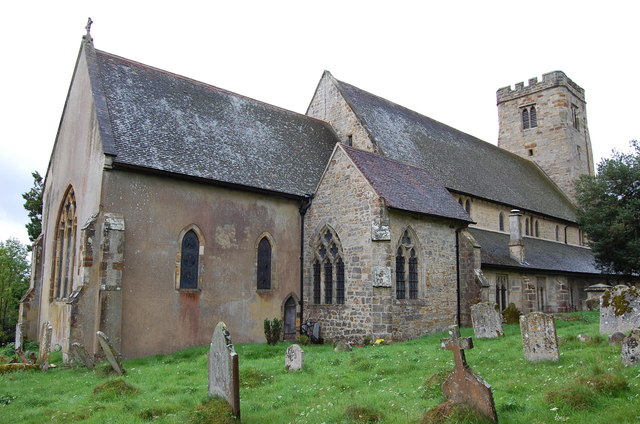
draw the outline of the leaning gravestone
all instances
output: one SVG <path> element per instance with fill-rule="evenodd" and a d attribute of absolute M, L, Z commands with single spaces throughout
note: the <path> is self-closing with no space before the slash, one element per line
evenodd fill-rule
<path fill-rule="evenodd" d="M 43 324 L 41 337 L 41 341 L 38 352 L 39 356 L 40 367 L 43 371 L 47 371 L 50 367 L 49 361 L 49 357 L 51 349 L 51 345 L 52 333 L 53 328 L 50 322 L 48 321 Z"/>
<path fill-rule="evenodd" d="M 87 369 L 94 370 L 95 364 L 93 360 L 83 345 L 76 342 L 72 344 L 70 350 L 70 354 L 72 362 L 76 362 L 76 363 L 84 365 Z"/>
<path fill-rule="evenodd" d="M 239 371 L 238 362 L 238 356 L 231 341 L 230 334 L 224 322 L 219 322 L 216 327 L 213 334 L 208 359 L 209 382 L 208 391 L 210 396 L 223 398 L 229 403 L 232 408 L 234 416 L 239 419 L 240 417 Z"/>
<path fill-rule="evenodd" d="M 125 370 L 121 363 L 119 354 L 112 345 L 108 337 L 102 332 L 98 330 L 97 334 L 98 340 L 107 360 L 116 373 L 120 375 L 124 374 Z"/>
<path fill-rule="evenodd" d="M 500 312 L 497 303 L 493 302 L 482 302 L 471 306 L 471 317 L 475 338 L 495 338 L 504 336 L 502 325 L 502 316 Z"/>
<path fill-rule="evenodd" d="M 539 361 L 543 360 L 558 361 L 559 357 L 558 343 L 553 316 L 539 312 L 533 312 L 520 317 L 520 326 L 522 335 L 523 347 L 525 359 L 532 361 Z"/>
<path fill-rule="evenodd" d="M 302 369 L 304 364 L 304 352 L 298 344 L 293 344 L 287 348 L 285 355 L 285 369 L 293 371 Z"/>
<path fill-rule="evenodd" d="M 631 331 L 630 335 L 625 338 L 622 342 L 621 347 L 621 359 L 624 365 L 629 366 L 640 366 L 640 327 Z"/>
<path fill-rule="evenodd" d="M 455 369 L 449 376 L 442 385 L 442 391 L 447 401 L 456 404 L 463 404 L 473 409 L 495 422 L 498 420 L 491 386 L 487 383 L 479 376 L 472 372 L 466 361 L 464 350 L 474 348 L 471 337 L 460 338 L 458 326 L 454 325 L 449 328 L 450 338 L 440 340 L 445 348 L 453 351 L 455 364 Z"/>
<path fill-rule="evenodd" d="M 611 334 L 615 332 L 625 332 L 640 327 L 640 293 L 638 289 L 634 287 L 628 287 L 624 285 L 619 285 L 610 290 L 606 290 L 601 298 L 600 313 L 600 333 L 605 334 Z"/>

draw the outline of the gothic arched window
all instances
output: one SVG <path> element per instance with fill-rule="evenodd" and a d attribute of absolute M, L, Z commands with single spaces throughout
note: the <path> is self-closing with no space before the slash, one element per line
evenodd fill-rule
<path fill-rule="evenodd" d="M 522 123 L 523 129 L 529 129 L 530 127 L 530 125 L 529 112 L 527 108 L 524 108 L 522 111 Z"/>
<path fill-rule="evenodd" d="M 525 221 L 525 235 L 527 235 L 527 237 L 530 233 L 529 222 L 529 218 L 526 218 Z"/>
<path fill-rule="evenodd" d="M 470 201 L 468 198 L 465 203 L 465 208 L 466 212 L 470 215 Z"/>
<path fill-rule="evenodd" d="M 324 304 L 343 304 L 345 300 L 345 275 L 344 264 L 341 245 L 339 239 L 334 231 L 327 227 L 319 236 L 315 253 L 315 258 L 313 264 L 313 303 L 320 304 L 324 298 Z"/>
<path fill-rule="evenodd" d="M 408 284 L 408 299 L 418 299 L 419 273 L 417 249 L 410 235 L 408 230 L 405 230 L 400 240 L 396 253 L 396 267 L 395 271 L 396 279 L 396 299 L 407 299 L 407 282 Z"/>
<path fill-rule="evenodd" d="M 55 248 L 52 272 L 50 298 L 63 299 L 68 297 L 72 290 L 75 260 L 77 220 L 76 215 L 76 201 L 74 191 L 71 186 L 68 190 L 60 210 L 57 223 L 55 237 Z"/>
<path fill-rule="evenodd" d="M 260 241 L 258 245 L 257 274 L 257 290 L 271 290 L 272 261 L 272 249 L 271 244 L 268 238 L 265 235 Z"/>
<path fill-rule="evenodd" d="M 189 230 L 183 237 L 181 245 L 180 279 L 179 289 L 195 289 L 198 287 L 199 265 L 199 249 L 200 245 L 198 237 L 194 230 Z"/>
<path fill-rule="evenodd" d="M 537 114 L 535 106 L 531 106 L 529 114 L 530 114 L 530 127 L 532 128 L 537 127 Z"/>

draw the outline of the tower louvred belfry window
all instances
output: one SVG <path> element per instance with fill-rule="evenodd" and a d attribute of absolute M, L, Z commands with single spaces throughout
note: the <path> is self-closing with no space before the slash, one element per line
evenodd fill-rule
<path fill-rule="evenodd" d="M 341 245 L 337 234 L 330 228 L 326 228 L 319 235 L 314 255 L 313 268 L 313 304 L 343 304 L 345 301 L 345 268 Z"/>

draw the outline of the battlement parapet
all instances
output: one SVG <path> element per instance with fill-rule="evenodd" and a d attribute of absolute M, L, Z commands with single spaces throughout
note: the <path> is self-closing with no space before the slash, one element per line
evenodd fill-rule
<path fill-rule="evenodd" d="M 521 97 L 556 86 L 565 86 L 571 93 L 582 101 L 585 101 L 584 89 L 583 89 L 569 78 L 561 71 L 554 71 L 543 74 L 542 81 L 538 81 L 538 77 L 530 78 L 526 87 L 523 82 L 516 83 L 514 90 L 510 85 L 497 90 L 497 102 L 498 104 Z"/>

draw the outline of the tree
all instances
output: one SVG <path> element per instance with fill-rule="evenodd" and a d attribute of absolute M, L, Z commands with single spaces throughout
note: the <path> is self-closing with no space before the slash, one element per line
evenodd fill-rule
<path fill-rule="evenodd" d="M 29 284 L 29 263 L 27 259 L 27 248 L 14 238 L 10 238 L 5 241 L 0 243 L 0 344 L 4 344 L 13 336 L 18 317 L 19 301 L 21 297 L 27 289 Z"/>
<path fill-rule="evenodd" d="M 640 143 L 634 140 L 630 142 L 633 153 L 622 153 L 614 150 L 611 158 L 602 159 L 598 166 L 597 176 L 582 175 L 576 183 L 578 206 L 578 222 L 589 237 L 589 243 L 595 255 L 598 267 L 605 271 L 627 275 L 640 273 Z"/>
<path fill-rule="evenodd" d="M 26 226 L 30 241 L 34 242 L 41 232 L 42 212 L 43 180 L 38 171 L 33 171 L 32 175 L 34 179 L 34 186 L 27 192 L 22 194 L 23 199 L 25 199 L 24 208 L 27 210 L 30 221 Z"/>

